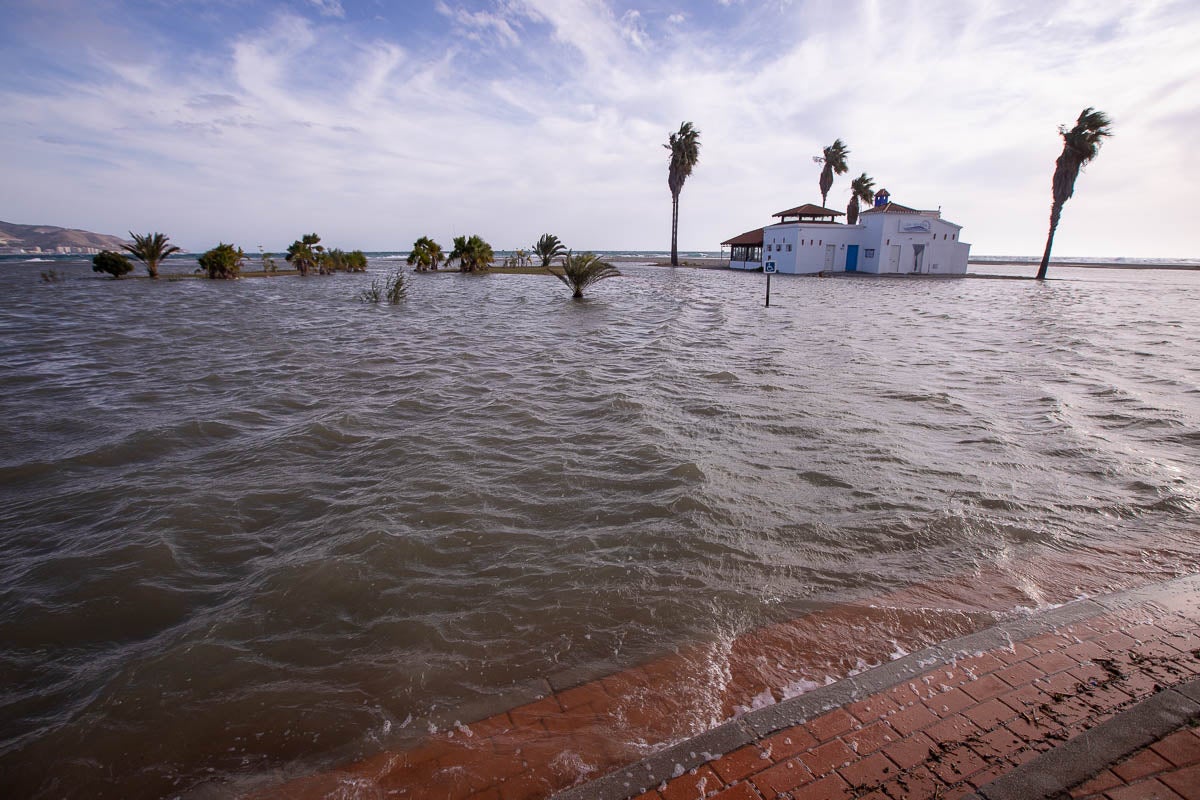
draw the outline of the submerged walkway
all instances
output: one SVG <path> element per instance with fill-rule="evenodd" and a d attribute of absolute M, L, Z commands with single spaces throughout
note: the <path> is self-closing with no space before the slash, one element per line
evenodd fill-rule
<path fill-rule="evenodd" d="M 741 718 L 610 775 L 556 795 L 563 800 L 590 798 L 654 800 L 741 800 L 940 799 L 1029 800 L 1036 798 L 1152 798 L 1196 800 L 1200 797 L 1200 674 L 1200 580 L 1188 578 L 1099 599 L 1075 602 L 1031 618 L 968 635 Z"/>
<path fill-rule="evenodd" d="M 451 718 L 418 749 L 386 753 L 255 794 L 257 798 L 392 797 L 449 800 L 528 800 L 553 796 L 562 800 L 795 800 L 853 798 L 892 800 L 975 797 L 991 800 L 1044 797 L 1158 797 L 1200 800 L 1200 736 L 1188 730 L 1200 713 L 1200 575 L 1080 601 L 1000 624 L 977 608 L 929 611 L 930 590 L 946 601 L 947 584 L 906 589 L 870 604 L 834 606 L 793 621 L 753 631 L 726 644 L 719 654 L 704 645 L 600 678 L 563 673 L 494 700 L 503 710 L 482 709 L 467 726 Z M 1009 601 L 1003 581 L 974 575 L 969 590 L 993 607 Z M 818 686 L 821 675 L 850 676 Z"/>

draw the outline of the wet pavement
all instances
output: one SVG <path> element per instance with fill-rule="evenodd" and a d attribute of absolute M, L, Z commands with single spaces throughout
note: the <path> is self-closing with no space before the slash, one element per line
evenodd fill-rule
<path fill-rule="evenodd" d="M 290 781 L 253 797 L 313 798 L 334 796 L 501 800 L 555 797 L 565 800 L 742 800 L 864 798 L 883 800 L 930 798 L 1128 797 L 1132 785 L 1185 798 L 1200 766 L 1165 755 L 1193 752 L 1186 728 L 1200 713 L 1200 575 L 1095 598 L 1075 601 L 989 626 L 974 610 L 921 612 L 919 589 L 908 590 L 913 606 L 854 604 L 836 606 L 737 638 L 719 660 L 707 644 L 668 655 L 638 667 L 587 680 L 568 672 L 517 690 L 529 697 L 468 724 L 450 719 L 419 749 L 386 753 L 321 774 Z M 779 681 L 778 664 L 765 677 L 762 662 L 786 647 L 806 654 L 807 667 L 791 666 L 797 677 L 843 672 L 847 677 L 822 685 L 801 677 L 787 690 L 762 691 L 761 680 Z M 1160 767 L 1153 772 L 1118 765 L 1130 755 Z M 623 740 L 610 735 L 617 728 L 637 732 Z M 721 689 L 697 699 L 695 686 Z M 694 711 L 707 706 L 709 725 Z M 1159 761 L 1136 753 L 1146 747 Z"/>

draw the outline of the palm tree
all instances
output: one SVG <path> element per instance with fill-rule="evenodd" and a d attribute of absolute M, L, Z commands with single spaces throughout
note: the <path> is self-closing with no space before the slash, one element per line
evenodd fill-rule
<path fill-rule="evenodd" d="M 819 163 L 824 163 L 819 180 L 819 185 L 822 197 L 822 207 L 826 204 L 827 195 L 833 183 L 834 175 L 841 175 L 846 173 L 848 169 L 846 160 L 849 154 L 849 150 L 843 141 L 839 137 L 833 144 L 823 149 L 823 156 L 813 159 Z"/>
<path fill-rule="evenodd" d="M 492 247 L 478 235 L 473 235 L 469 237 L 464 236 L 454 237 L 454 248 L 447 258 L 447 263 L 458 260 L 460 272 L 486 271 L 495 258 Z"/>
<path fill-rule="evenodd" d="M 567 252 L 565 247 L 561 242 L 557 236 L 548 233 L 542 235 L 533 249 L 534 254 L 541 258 L 543 268 L 550 267 L 553 259 L 562 255 Z"/>
<path fill-rule="evenodd" d="M 159 263 L 172 253 L 178 252 L 182 249 L 173 245 L 168 245 L 169 237 L 157 232 L 141 235 L 129 232 L 134 241 L 134 245 L 122 244 L 122 249 L 128 252 L 145 264 L 150 278 L 157 279 Z"/>
<path fill-rule="evenodd" d="M 621 276 L 620 272 L 609 263 L 602 261 L 598 255 L 589 252 L 576 256 L 569 251 L 564 258 L 561 273 L 552 271 L 552 274 L 573 290 L 573 298 L 581 300 L 585 288 L 603 279 Z"/>
<path fill-rule="evenodd" d="M 424 236 L 414 242 L 410 254 L 407 259 L 407 264 L 416 266 L 416 271 L 424 271 L 428 269 L 437 270 L 443 259 L 443 251 L 440 245 L 428 237 Z"/>
<path fill-rule="evenodd" d="M 285 260 L 292 264 L 302 276 L 306 276 L 309 270 L 317 265 L 319 258 L 319 254 L 324 248 L 319 245 L 320 237 L 315 233 L 303 235 L 302 239 L 294 241 L 288 248 Z"/>
<path fill-rule="evenodd" d="M 874 181 L 864 172 L 859 176 L 851 181 L 851 196 L 847 210 L 847 223 L 851 225 L 856 224 L 859 216 L 860 202 L 871 205 L 874 195 Z"/>
<path fill-rule="evenodd" d="M 669 167 L 668 184 L 673 200 L 672 221 L 671 266 L 678 266 L 677 241 L 679 196 L 684 184 L 698 161 L 699 141 L 700 132 L 695 130 L 691 122 L 682 122 L 678 131 L 670 134 L 668 143 L 663 146 L 671 152 Z"/>
<path fill-rule="evenodd" d="M 1037 276 L 1038 280 L 1045 280 L 1054 237 L 1065 202 L 1073 196 L 1075 183 L 1081 169 L 1097 156 L 1104 138 L 1111 136 L 1111 121 L 1105 113 L 1088 106 L 1081 112 L 1074 127 L 1069 130 L 1063 125 L 1059 126 L 1059 133 L 1064 141 L 1063 151 L 1057 160 L 1052 185 L 1053 197 L 1048 238 Z"/>

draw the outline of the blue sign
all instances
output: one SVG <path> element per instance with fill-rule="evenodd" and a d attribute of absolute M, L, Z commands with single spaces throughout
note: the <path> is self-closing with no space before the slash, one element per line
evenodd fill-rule
<path fill-rule="evenodd" d="M 776 273 L 776 263 L 773 261 L 767 261 L 764 265 L 764 272 L 768 274 Z"/>

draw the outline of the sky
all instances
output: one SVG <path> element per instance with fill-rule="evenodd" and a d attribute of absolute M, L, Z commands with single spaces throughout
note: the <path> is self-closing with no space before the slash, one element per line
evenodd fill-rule
<path fill-rule="evenodd" d="M 194 252 L 223 241 L 278 251 L 306 232 L 317 231 L 329 247 L 406 250 L 416 238 L 479 234 L 498 249 L 527 247 L 548 231 L 576 250 L 667 250 L 671 244 L 667 138 L 685 120 L 700 130 L 700 160 L 681 192 L 679 238 L 681 250 L 717 250 L 722 240 L 771 222 L 771 213 L 820 199 L 816 155 L 837 137 L 848 143 L 850 173 L 836 179 L 827 205 L 844 211 L 851 178 L 865 171 L 900 204 L 943 211 L 979 255 L 1040 255 L 1046 239 L 1052 170 L 1063 143 L 1056 130 L 1091 105 L 1111 115 L 1114 135 L 1080 177 L 1055 238 L 1055 256 L 1199 257 L 1193 231 L 1163 204 L 1187 207 L 1200 171 L 1200 3 L 1192 0 L 439 0 L 427 3 L 371 0 L 139 0 L 5 0 L 0 43 L 0 220 L 115 233 L 161 231 Z"/>

